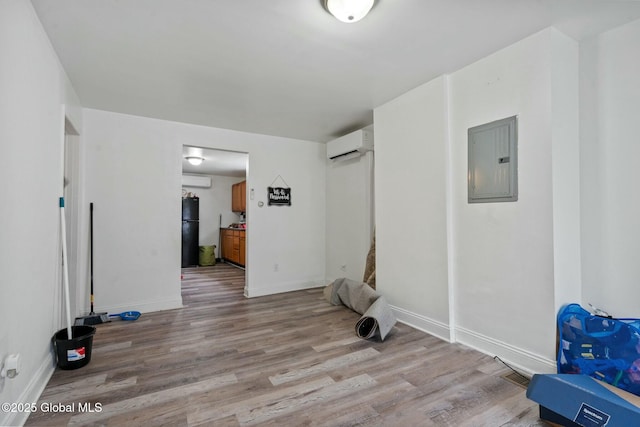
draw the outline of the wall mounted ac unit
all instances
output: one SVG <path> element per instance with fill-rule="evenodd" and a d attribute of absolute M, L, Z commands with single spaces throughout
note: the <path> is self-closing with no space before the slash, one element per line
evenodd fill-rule
<path fill-rule="evenodd" d="M 327 143 L 327 157 L 334 161 L 345 160 L 360 156 L 369 151 L 373 151 L 374 145 L 373 132 L 370 130 L 361 129 L 338 138 Z"/>
<path fill-rule="evenodd" d="M 212 184 L 211 176 L 197 175 L 182 175 L 182 187 L 191 187 L 210 188 Z"/>

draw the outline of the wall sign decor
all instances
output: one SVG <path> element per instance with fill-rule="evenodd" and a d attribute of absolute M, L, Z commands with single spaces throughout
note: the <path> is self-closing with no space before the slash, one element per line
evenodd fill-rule
<path fill-rule="evenodd" d="M 291 206 L 291 188 L 273 187 L 268 187 L 268 205 L 282 205 Z"/>
<path fill-rule="evenodd" d="M 291 189 L 280 175 L 278 175 L 271 184 L 268 188 L 268 206 L 291 206 Z M 279 178 L 284 183 L 284 187 L 275 187 L 274 184 Z"/>

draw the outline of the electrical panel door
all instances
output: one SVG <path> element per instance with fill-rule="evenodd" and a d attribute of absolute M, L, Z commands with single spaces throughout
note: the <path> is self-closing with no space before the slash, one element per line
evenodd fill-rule
<path fill-rule="evenodd" d="M 517 116 L 504 119 L 468 129 L 468 203 L 505 202 L 517 201 L 518 196 L 517 185 Z"/>

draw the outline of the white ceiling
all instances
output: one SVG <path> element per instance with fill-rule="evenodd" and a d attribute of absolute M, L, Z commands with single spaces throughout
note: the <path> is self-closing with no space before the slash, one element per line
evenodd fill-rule
<path fill-rule="evenodd" d="M 221 150 L 205 149 L 197 147 L 187 146 L 183 146 L 182 161 L 182 170 L 184 174 L 217 175 L 235 177 L 245 177 L 247 168 L 248 154 Z M 200 157 L 204 159 L 200 165 L 196 166 L 190 164 L 185 158 L 188 156 Z"/>
<path fill-rule="evenodd" d="M 439 75 L 452 72 L 552 24 L 576 39 L 582 38 L 640 17 L 640 3 L 636 0 L 379 0 L 366 18 L 355 24 L 341 23 L 324 10 L 321 0 L 31 0 L 84 107 L 156 118 L 322 142 L 372 123 L 374 108 Z"/>

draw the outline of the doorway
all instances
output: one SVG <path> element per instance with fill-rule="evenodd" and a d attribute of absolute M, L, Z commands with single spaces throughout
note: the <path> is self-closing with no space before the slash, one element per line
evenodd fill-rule
<path fill-rule="evenodd" d="M 238 256 L 240 253 L 239 240 L 241 236 L 244 244 L 246 240 L 244 235 L 248 226 L 248 219 L 246 213 L 246 192 L 241 195 L 233 193 L 240 183 L 246 182 L 248 167 L 248 154 L 246 153 L 184 145 L 182 152 L 182 195 L 183 205 L 192 205 L 193 200 L 197 200 L 198 210 L 197 236 L 189 238 L 183 232 L 183 254 L 189 250 L 184 248 L 185 240 L 194 240 L 198 243 L 187 243 L 193 246 L 197 245 L 200 251 L 206 252 L 213 245 L 216 262 L 227 262 L 246 271 L 247 265 L 245 253 L 246 247 L 242 248 L 242 262 L 232 262 L 226 251 L 231 243 L 228 239 L 225 250 L 225 234 L 228 229 L 238 230 Z M 192 258 L 187 264 L 181 259 L 183 268 L 201 263 Z M 241 211 L 238 207 L 237 197 L 244 198 Z M 186 220 L 183 216 L 183 229 L 194 227 L 185 226 Z"/>

